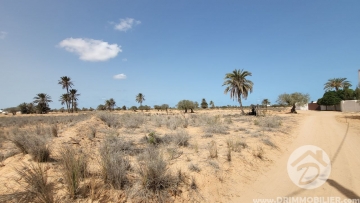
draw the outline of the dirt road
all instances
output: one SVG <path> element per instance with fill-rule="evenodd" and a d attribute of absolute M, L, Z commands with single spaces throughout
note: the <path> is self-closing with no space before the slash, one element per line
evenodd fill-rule
<path fill-rule="evenodd" d="M 278 197 L 339 197 L 342 199 L 360 199 L 360 135 L 358 129 L 344 122 L 343 123 L 336 120 L 336 116 L 342 114 L 339 112 L 326 112 L 304 111 L 300 113 L 308 114 L 302 122 L 296 132 L 297 136 L 293 142 L 287 147 L 280 159 L 276 160 L 269 170 L 255 181 L 240 192 L 239 196 L 231 202 L 255 202 L 254 199 L 275 199 Z M 331 172 L 330 176 L 324 184 L 317 188 L 313 189 L 303 189 L 294 184 L 290 179 L 287 172 L 287 166 L 288 158 L 294 150 L 304 145 L 314 145 L 323 149 L 328 155 L 331 161 Z"/>

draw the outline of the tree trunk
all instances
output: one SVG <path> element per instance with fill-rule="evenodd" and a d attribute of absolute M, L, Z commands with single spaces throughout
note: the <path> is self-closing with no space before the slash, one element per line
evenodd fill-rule
<path fill-rule="evenodd" d="M 185 112 L 183 113 L 187 113 L 187 108 L 185 108 Z"/>
<path fill-rule="evenodd" d="M 296 112 L 296 108 L 295 104 L 294 104 L 291 110 L 291 113 L 298 113 Z"/>
<path fill-rule="evenodd" d="M 194 113 L 193 109 L 191 108 L 190 110 L 192 111 L 189 113 Z"/>
<path fill-rule="evenodd" d="M 73 114 L 74 110 L 74 103 L 73 98 L 71 104 L 72 108 L 71 106 L 71 111 Z"/>
<path fill-rule="evenodd" d="M 242 114 L 243 115 L 245 115 L 245 113 L 243 109 L 241 98 L 241 94 L 238 99 L 240 106 Z"/>
<path fill-rule="evenodd" d="M 71 100 L 67 101 L 67 110 L 69 114 L 70 112 L 70 105 L 71 101 L 69 101 Z M 68 86 L 66 88 L 68 97 L 69 97 L 69 93 Z"/>

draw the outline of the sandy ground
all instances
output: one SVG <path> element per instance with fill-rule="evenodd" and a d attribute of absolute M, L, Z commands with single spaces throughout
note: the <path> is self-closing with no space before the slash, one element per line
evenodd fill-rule
<path fill-rule="evenodd" d="M 191 137 L 189 147 L 175 147 L 182 155 L 174 159 L 168 159 L 170 150 L 175 146 L 159 146 L 169 164 L 169 170 L 174 172 L 179 169 L 185 172 L 187 176 L 196 178 L 197 189 L 181 188 L 183 195 L 170 200 L 176 202 L 253 202 L 253 199 L 284 197 L 292 196 L 296 197 L 319 196 L 338 196 L 344 198 L 359 198 L 360 192 L 360 155 L 359 151 L 360 141 L 360 114 L 347 114 L 336 112 L 299 111 L 299 114 L 289 114 L 285 111 L 269 111 L 268 117 L 278 116 L 282 121 L 280 128 L 264 129 L 254 123 L 258 118 L 250 116 L 239 116 L 239 112 L 235 110 L 212 110 L 210 111 L 199 111 L 195 114 L 200 120 L 203 113 L 211 117 L 220 115 L 221 121 L 219 125 L 227 126 L 227 134 L 211 133 L 213 137 L 207 137 L 203 127 L 190 124 L 186 129 L 180 126 L 176 129 L 168 129 L 165 124 L 158 126 L 155 121 L 155 117 L 169 118 L 174 117 L 190 119 L 191 114 L 183 115 L 177 111 L 173 111 L 168 115 L 164 112 L 152 111 L 147 117 L 148 121 L 140 127 L 135 129 L 117 128 L 110 128 L 94 115 L 88 119 L 75 123 L 59 125 L 59 137 L 53 138 L 50 144 L 53 150 L 51 157 L 55 159 L 59 158 L 56 153 L 57 149 L 69 145 L 91 154 L 92 165 L 96 167 L 96 150 L 100 145 L 105 135 L 115 132 L 129 140 L 134 140 L 136 145 L 142 146 L 138 141 L 151 131 L 155 131 L 159 136 L 183 130 L 187 131 Z M 303 145 L 315 145 L 324 149 L 331 159 L 332 169 L 330 177 L 326 183 L 320 187 L 312 190 L 301 189 L 291 182 L 287 173 L 287 162 L 290 155 L 294 150 Z M 1 162 L 0 173 L 0 196 L 21 191 L 20 180 L 14 169 L 33 162 L 30 155 L 17 154 Z M 62 202 L 92 202 L 85 198 L 80 198 L 74 201 L 70 201 L 66 196 L 66 191 L 63 183 L 58 181 L 61 177 L 59 162 L 45 163 L 51 182 L 56 183 L 56 198 Z M 245 142 L 248 146 L 247 148 L 232 152 L 232 161 L 227 160 L 228 140 Z M 216 158 L 209 158 L 209 145 L 212 141 L 216 143 L 218 154 Z M 93 139 L 88 138 L 89 126 L 96 126 L 98 135 Z M 13 150 L 14 146 L 4 142 L 0 151 Z M 262 160 L 253 155 L 260 149 L 264 152 Z M 193 171 L 188 168 L 191 163 L 199 167 L 201 171 Z M 270 140 L 274 143 L 275 147 L 264 144 L 264 139 Z M 11 128 L 3 127 L 2 129 L 5 133 Z M 137 168 L 136 161 L 133 168 Z M 231 122 L 225 122 L 230 118 Z M 74 144 L 75 139 L 78 143 Z"/>
<path fill-rule="evenodd" d="M 359 114 L 346 114 L 338 112 L 328 112 L 302 111 L 301 113 L 306 114 L 306 118 L 301 123 L 298 129 L 295 133 L 296 138 L 293 141 L 286 149 L 279 159 L 275 162 L 267 172 L 262 175 L 254 182 L 245 187 L 238 189 L 241 196 L 231 200 L 231 202 L 253 202 L 253 199 L 274 199 L 278 197 L 340 197 L 343 199 L 360 199 L 360 154 L 359 150 L 360 142 L 360 125 Z M 303 145 L 314 145 L 319 147 L 326 151 L 331 160 L 332 168 L 331 174 L 326 183 L 319 187 L 314 189 L 302 189 L 292 183 L 287 174 L 287 162 L 290 155 L 294 150 Z"/>

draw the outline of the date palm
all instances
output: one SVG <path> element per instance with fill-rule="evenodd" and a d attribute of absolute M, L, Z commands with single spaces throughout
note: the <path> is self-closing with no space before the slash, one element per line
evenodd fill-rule
<path fill-rule="evenodd" d="M 211 108 L 215 108 L 214 102 L 212 101 L 210 101 L 209 104 L 211 107 Z"/>
<path fill-rule="evenodd" d="M 51 97 L 48 95 L 44 93 L 40 93 L 36 95 L 33 99 L 34 99 L 34 103 L 37 104 L 37 107 L 42 115 L 42 113 L 47 113 L 48 109 L 49 111 L 48 104 L 50 102 L 52 102 Z"/>
<path fill-rule="evenodd" d="M 329 91 L 333 89 L 335 89 L 337 91 L 341 88 L 343 89 L 352 86 L 348 80 L 347 82 L 347 78 L 332 78 L 334 79 L 329 79 L 324 85 L 324 90 Z"/>
<path fill-rule="evenodd" d="M 69 89 L 69 94 L 71 102 L 71 107 L 73 113 L 74 111 L 74 101 L 75 103 L 78 99 L 77 97 L 81 95 L 79 94 L 78 94 L 76 89 L 71 89 L 70 91 Z"/>
<path fill-rule="evenodd" d="M 112 110 L 114 110 L 114 108 L 116 104 L 116 103 L 113 98 L 110 99 L 105 101 L 105 107 L 111 111 Z"/>
<path fill-rule="evenodd" d="M 140 105 L 141 106 L 142 106 L 142 102 L 145 101 L 145 95 L 144 95 L 141 93 L 139 93 L 136 97 L 136 103 L 137 101 Z"/>
<path fill-rule="evenodd" d="M 49 104 L 47 103 L 52 102 L 51 97 L 48 95 L 44 93 L 40 93 L 38 94 L 32 99 L 34 99 L 34 103 L 37 104 Z"/>
<path fill-rule="evenodd" d="M 240 70 L 235 69 L 232 73 L 227 73 L 225 76 L 223 86 L 227 86 L 226 87 L 224 91 L 224 94 L 230 93 L 230 98 L 234 99 L 233 100 L 237 99 L 238 103 L 239 102 L 242 113 L 242 114 L 246 114 L 245 113 L 243 109 L 241 98 L 246 99 L 247 99 L 248 95 L 253 91 L 253 82 L 245 78 L 248 76 L 252 76 L 252 73 L 244 70 Z"/>
<path fill-rule="evenodd" d="M 71 101 L 71 99 L 69 94 L 66 93 L 61 95 L 59 101 L 61 102 L 61 106 L 62 105 L 66 104 L 67 110 L 69 114 L 70 107 L 69 109 Z"/>
<path fill-rule="evenodd" d="M 70 89 L 73 85 L 73 84 L 70 77 L 64 76 L 63 77 L 62 76 L 58 82 L 58 84 L 62 86 L 62 89 L 66 89 L 68 94 L 69 94 L 69 87 Z"/>

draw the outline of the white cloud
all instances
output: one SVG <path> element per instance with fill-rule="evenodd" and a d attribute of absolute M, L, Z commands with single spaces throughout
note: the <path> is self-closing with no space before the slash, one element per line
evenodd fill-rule
<path fill-rule="evenodd" d="M 0 39 L 5 39 L 6 35 L 7 37 L 7 32 L 1 31 L 0 32 Z"/>
<path fill-rule="evenodd" d="M 122 52 L 121 47 L 116 44 L 110 44 L 106 42 L 99 40 L 90 39 L 82 38 L 67 38 L 59 43 L 59 46 L 70 52 L 72 52 L 80 56 L 79 58 L 82 60 L 95 62 L 96 61 L 105 61 L 110 59 L 116 57 L 119 52 Z"/>
<path fill-rule="evenodd" d="M 116 74 L 118 75 L 114 75 L 113 78 L 119 80 L 125 79 L 128 77 L 124 74 Z"/>
<path fill-rule="evenodd" d="M 127 60 L 127 58 L 123 58 L 122 61 L 126 62 Z"/>
<path fill-rule="evenodd" d="M 127 18 L 125 19 L 120 19 L 120 22 L 117 24 L 115 24 L 114 29 L 121 31 L 125 31 L 124 32 L 132 28 L 132 27 L 141 23 L 141 21 L 136 20 L 132 18 Z"/>

